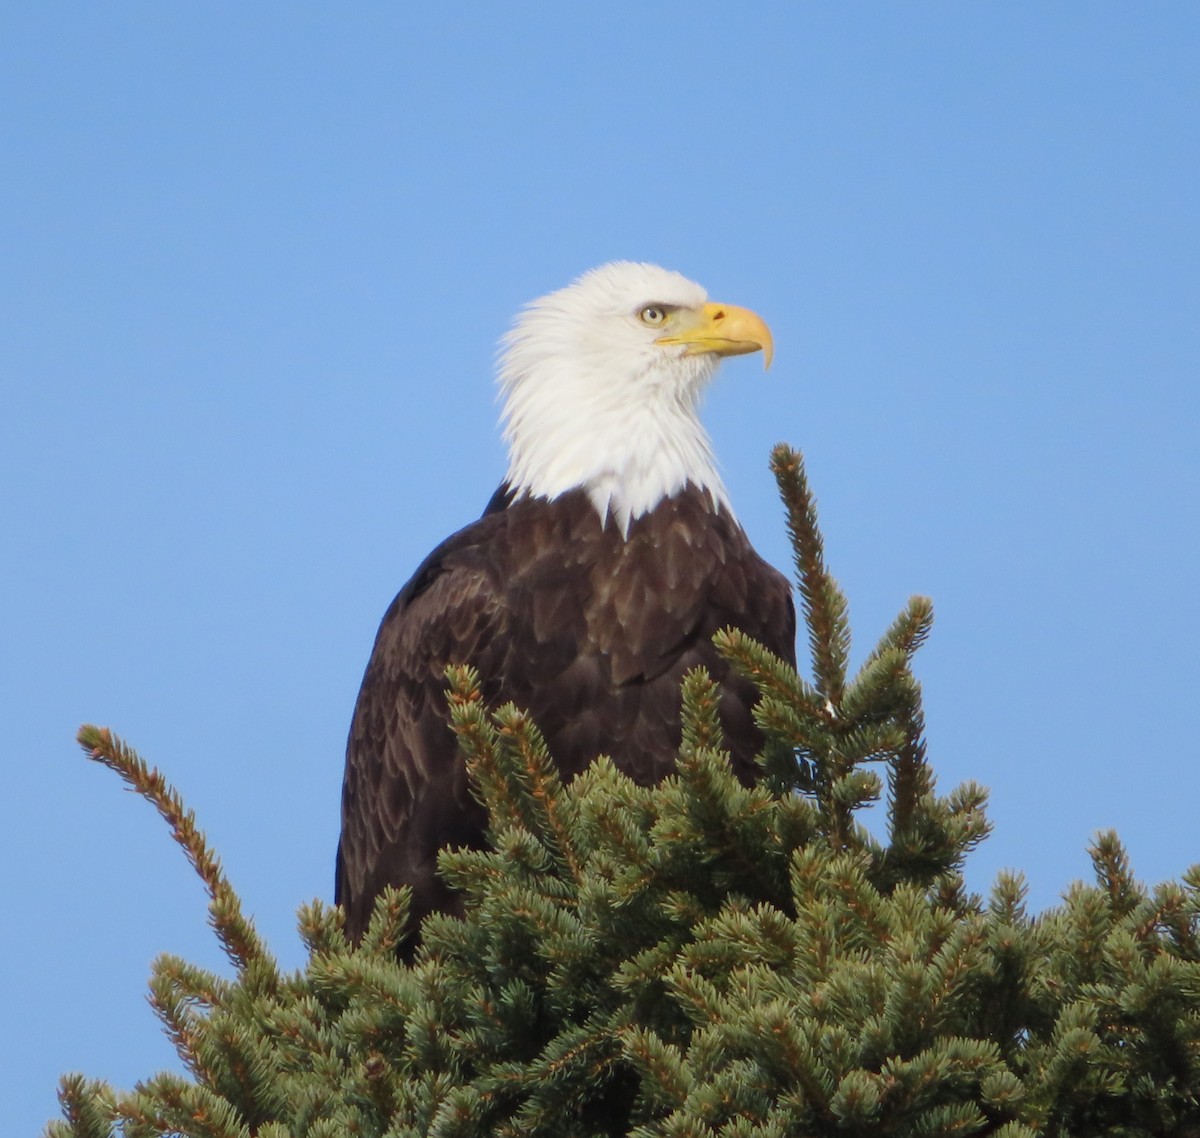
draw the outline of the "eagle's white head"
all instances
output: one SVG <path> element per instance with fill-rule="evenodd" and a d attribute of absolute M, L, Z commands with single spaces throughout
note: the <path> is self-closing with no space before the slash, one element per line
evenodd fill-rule
<path fill-rule="evenodd" d="M 613 262 L 586 273 L 570 285 L 529 304 L 504 339 L 499 372 L 505 434 L 511 452 L 507 481 L 517 494 L 552 499 L 574 488 L 585 488 L 602 519 L 611 517 L 624 534 L 631 522 L 689 483 L 708 491 L 716 508 L 730 509 L 708 437 L 698 418 L 699 401 L 722 357 L 762 350 L 768 367 L 772 356 L 772 338 L 762 319 L 746 309 L 708 302 L 705 290 L 679 274 L 647 263 Z"/>

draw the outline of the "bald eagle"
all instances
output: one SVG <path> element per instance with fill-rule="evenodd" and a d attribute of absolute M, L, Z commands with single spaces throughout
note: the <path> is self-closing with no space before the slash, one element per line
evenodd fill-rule
<path fill-rule="evenodd" d="M 704 289 L 674 272 L 647 264 L 620 262 L 602 266 L 527 307 L 503 342 L 499 381 L 510 461 L 506 477 L 480 518 L 441 543 L 418 568 L 384 615 L 358 697 L 347 746 L 335 899 L 344 908 L 347 936 L 360 940 L 378 894 L 389 884 L 413 887 L 412 925 L 431 911 L 456 911 L 456 897 L 435 873 L 439 847 L 479 847 L 486 824 L 447 721 L 445 667 L 454 662 L 477 667 L 489 703 L 511 701 L 530 712 L 566 781 L 603 753 L 638 784 L 653 785 L 671 772 L 680 740 L 681 678 L 700 664 L 722 685 L 720 710 L 734 771 L 748 785 L 758 777 L 755 754 L 763 742 L 751 716 L 756 690 L 718 655 L 710 638 L 725 626 L 735 626 L 794 664 L 795 616 L 788 581 L 758 556 L 735 518 L 697 409 L 722 357 L 762 351 L 769 366 L 773 342 L 764 321 L 746 309 L 708 302 Z"/>

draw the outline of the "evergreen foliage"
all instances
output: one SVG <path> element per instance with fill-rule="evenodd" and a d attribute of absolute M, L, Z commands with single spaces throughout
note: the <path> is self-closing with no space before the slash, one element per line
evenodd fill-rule
<path fill-rule="evenodd" d="M 72 1074 L 60 1086 L 65 1120 L 49 1124 L 47 1138 L 151 1137 L 274 1138 L 634 1135 L 638 1138 L 781 1138 L 794 1135 L 1200 1135 L 1200 867 L 1150 893 L 1136 882 L 1116 837 L 1103 834 L 1092 849 L 1097 884 L 1073 886 L 1059 908 L 1031 917 L 1020 877 L 1001 876 L 986 903 L 963 887 L 962 861 L 987 832 L 983 790 L 971 784 L 940 797 L 925 757 L 920 697 L 910 661 L 931 627 L 930 602 L 914 597 L 852 677 L 846 601 L 828 571 L 800 455 L 780 446 L 772 457 L 788 516 L 813 672 L 811 683 L 733 630 L 719 635 L 720 649 L 760 685 L 759 720 L 768 738 L 762 783 L 747 789 L 732 776 L 723 749 L 713 682 L 701 671 L 687 676 L 678 772 L 655 789 L 634 785 L 605 758 L 563 787 L 535 727 L 517 707 L 485 708 L 470 668 L 450 670 L 453 723 L 491 817 L 490 850 L 442 853 L 441 870 L 468 898 L 466 917 L 430 916 L 413 966 L 396 958 L 407 910 L 403 890 L 383 895 L 361 947 L 346 946 L 337 910 L 316 901 L 299 912 L 309 963 L 300 973 L 282 973 L 258 938 L 192 817 L 163 779 L 107 731 L 84 728 L 80 743 L 156 805 L 207 886 L 212 924 L 234 972 L 228 979 L 164 955 L 154 966 L 150 1000 L 191 1076 L 159 1074 L 126 1093 Z M 886 795 L 885 837 L 875 837 L 859 820 L 861 811 Z"/>

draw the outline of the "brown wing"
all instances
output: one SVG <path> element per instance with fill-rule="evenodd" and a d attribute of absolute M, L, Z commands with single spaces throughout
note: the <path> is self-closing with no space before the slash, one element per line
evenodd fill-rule
<path fill-rule="evenodd" d="M 688 488 L 633 524 L 627 537 L 601 522 L 584 493 L 575 491 L 551 502 L 497 496 L 485 516 L 438 547 L 403 590 L 385 617 L 362 685 L 348 745 L 336 897 L 346 910 L 348 933 L 357 940 L 365 928 L 375 897 L 385 885 L 407 883 L 414 888 L 414 917 L 456 907 L 452 893 L 436 878 L 436 852 L 442 845 L 477 846 L 485 830 L 485 813 L 472 797 L 446 714 L 444 669 L 448 663 L 472 663 L 479 669 L 489 703 L 511 700 L 530 711 L 564 777 L 570 779 L 603 752 L 641 784 L 653 784 L 672 771 L 680 737 L 680 686 L 683 675 L 698 664 L 706 667 L 722 687 L 721 712 L 735 771 L 747 783 L 759 776 L 754 757 L 762 742 L 751 716 L 756 690 L 723 662 L 711 642 L 715 631 L 732 624 L 794 663 L 795 617 L 787 580 L 759 558 L 734 519 L 713 509 L 706 493 Z"/>
<path fill-rule="evenodd" d="M 482 555 L 492 523 L 486 517 L 450 539 L 430 556 L 394 601 L 381 624 L 356 705 L 348 741 L 342 804 L 342 833 L 338 851 L 335 898 L 345 909 L 348 936 L 357 941 L 365 930 L 376 897 L 388 883 L 413 886 L 415 921 L 429 911 L 453 908 L 453 896 L 436 875 L 436 851 L 443 845 L 478 845 L 487 816 L 472 797 L 447 717 L 445 669 L 448 664 L 470 662 L 487 674 L 495 668 L 492 656 L 507 634 L 507 613 L 492 570 Z"/>

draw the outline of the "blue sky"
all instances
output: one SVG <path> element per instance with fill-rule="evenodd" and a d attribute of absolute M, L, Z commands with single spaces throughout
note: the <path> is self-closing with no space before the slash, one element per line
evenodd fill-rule
<path fill-rule="evenodd" d="M 740 517 L 763 554 L 785 569 L 789 556 L 766 457 L 777 439 L 803 448 L 820 502 L 830 564 L 849 594 L 860 658 L 911 592 L 934 597 L 937 628 L 920 657 L 932 757 L 943 791 L 968 778 L 990 786 L 996 834 L 970 862 L 970 884 L 983 891 L 1001 866 L 1024 869 L 1039 909 L 1089 869 L 1084 847 L 1097 828 L 1117 827 L 1148 883 L 1176 876 L 1199 857 L 1195 747 L 1200 374 L 1200 10 L 1191 4 L 698 4 L 359 6 L 190 4 L 6 5 L 0 24 L 0 361 L 6 413 L 0 460 L 0 644 L 7 758 L 2 821 L 6 1112 L 15 1133 L 33 1133 L 53 1111 L 56 1076 L 75 1069 L 128 1086 L 172 1060 L 143 996 L 150 960 L 162 950 L 219 966 L 199 886 L 153 811 L 79 756 L 72 735 L 83 720 L 110 725 L 169 774 L 196 812 L 263 933 L 286 964 L 301 960 L 292 914 L 305 899 L 330 896 L 345 731 L 377 621 L 430 546 L 479 512 L 504 469 L 491 381 L 495 345 L 519 305 L 614 257 L 658 261 L 702 281 L 715 298 L 756 308 L 775 331 L 776 367 L 727 364 L 705 412 Z"/>

